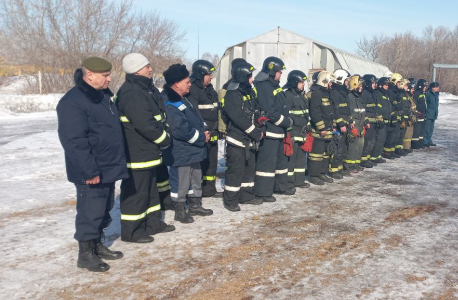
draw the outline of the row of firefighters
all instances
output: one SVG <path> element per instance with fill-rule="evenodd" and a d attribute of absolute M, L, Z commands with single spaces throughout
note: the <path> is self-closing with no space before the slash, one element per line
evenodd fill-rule
<path fill-rule="evenodd" d="M 276 57 L 267 57 L 258 75 L 253 78 L 254 67 L 246 61 L 239 58 L 232 61 L 231 78 L 217 93 L 211 83 L 214 66 L 206 60 L 198 60 L 192 66 L 190 93 L 173 101 L 170 90 L 165 85 L 162 94 L 151 84 L 147 95 L 154 104 L 154 126 L 162 126 L 164 132 L 155 141 L 160 147 L 170 135 L 176 149 L 183 143 L 185 151 L 171 153 L 175 156 L 170 164 L 132 162 L 132 153 L 126 153 L 132 179 L 124 180 L 121 189 L 121 205 L 122 239 L 128 241 L 137 240 L 136 232 L 142 219 L 136 216 L 150 213 L 143 208 L 159 207 L 158 199 L 151 199 L 147 205 L 139 205 L 138 188 L 155 189 L 159 193 L 162 209 L 175 210 L 175 220 L 185 223 L 192 223 L 194 215 L 211 215 L 213 211 L 202 207 L 202 197 L 222 197 L 225 208 L 231 211 L 240 211 L 240 204 L 258 205 L 263 203 L 276 201 L 274 194 L 294 195 L 297 188 L 308 188 L 311 184 L 322 185 L 385 162 L 406 155 L 416 149 L 423 148 L 423 128 L 426 105 L 425 100 L 426 80 L 403 79 L 397 72 L 388 77 L 377 78 L 373 75 L 351 75 L 347 70 L 323 71 L 314 73 L 308 93 L 303 90 L 308 77 L 303 71 L 295 70 L 288 73 L 286 86 L 280 87 L 280 79 L 286 67 L 283 61 Z M 206 150 L 199 167 L 194 164 L 188 169 L 174 167 L 194 151 L 187 144 L 199 147 L 198 130 L 194 133 L 187 128 L 170 133 L 169 126 L 180 128 L 184 122 L 178 124 L 171 114 L 182 114 L 187 118 L 193 118 L 191 112 L 196 112 L 208 129 L 209 137 L 200 144 Z M 118 93 L 116 103 L 119 110 L 127 143 L 135 115 L 127 116 L 129 108 L 123 104 L 123 94 L 128 89 L 128 80 Z M 215 185 L 218 162 L 218 140 L 225 139 L 225 158 L 226 166 L 224 192 L 218 193 Z M 155 175 L 145 179 L 150 182 L 141 187 L 134 182 L 136 170 L 155 167 Z M 184 188 L 178 182 L 187 177 Z M 310 177 L 307 183 L 306 172 Z"/>

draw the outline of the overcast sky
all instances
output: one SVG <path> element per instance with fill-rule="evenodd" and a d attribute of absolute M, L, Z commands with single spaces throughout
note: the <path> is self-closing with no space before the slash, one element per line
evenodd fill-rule
<path fill-rule="evenodd" d="M 220 1 L 212 0 L 195 1 L 189 0 L 134 0 L 135 10 L 157 10 L 162 17 L 175 21 L 186 33 L 186 41 L 182 42 L 183 49 L 187 50 L 187 57 L 193 60 L 198 58 L 198 27 L 200 32 L 200 56 L 204 52 L 208 52 L 222 56 L 226 48 L 274 29 L 278 26 L 324 43 L 352 52 L 356 52 L 356 41 L 364 35 L 368 36 L 381 33 L 391 35 L 396 32 L 403 32 L 410 31 L 420 36 L 427 25 L 454 27 L 458 25 L 458 1 L 410 1 L 377 0 L 329 1 L 285 0 L 281 1 L 239 0 Z"/>

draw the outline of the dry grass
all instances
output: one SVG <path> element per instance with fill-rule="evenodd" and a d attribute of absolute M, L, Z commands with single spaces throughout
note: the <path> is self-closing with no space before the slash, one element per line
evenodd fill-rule
<path fill-rule="evenodd" d="M 435 210 L 435 206 L 431 205 L 419 205 L 421 206 L 416 206 L 412 207 L 399 209 L 391 213 L 385 220 L 389 222 L 398 222 L 406 220 L 431 212 Z"/>

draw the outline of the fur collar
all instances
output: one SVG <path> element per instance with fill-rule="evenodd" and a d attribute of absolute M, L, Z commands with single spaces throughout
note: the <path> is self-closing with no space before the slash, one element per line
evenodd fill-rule
<path fill-rule="evenodd" d="M 169 85 L 165 84 L 163 87 L 168 97 L 168 100 L 171 102 L 176 102 L 181 101 L 183 97 L 182 97 L 173 90 Z"/>
<path fill-rule="evenodd" d="M 109 95 L 107 96 L 111 97 L 114 95 L 109 88 L 108 88 L 104 90 L 97 90 L 95 89 L 84 81 L 83 78 L 82 69 L 77 69 L 74 74 L 74 79 L 75 83 L 79 90 L 81 90 L 87 97 L 90 101 L 96 103 L 100 103 L 103 99 L 105 95 Z"/>

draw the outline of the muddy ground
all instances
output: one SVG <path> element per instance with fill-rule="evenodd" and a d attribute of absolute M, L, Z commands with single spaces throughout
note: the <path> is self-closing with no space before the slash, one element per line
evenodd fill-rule
<path fill-rule="evenodd" d="M 242 206 L 242 212 L 234 213 L 224 210 L 220 199 L 205 199 L 204 206 L 214 209 L 214 216 L 197 218 L 193 225 L 174 222 L 172 213 L 167 213 L 165 220 L 178 228 L 175 232 L 157 235 L 152 244 L 129 244 L 116 239 L 111 248 L 125 252 L 122 260 L 109 262 L 111 269 L 105 274 L 95 274 L 76 268 L 77 244 L 72 238 L 74 230 L 75 202 L 72 198 L 56 199 L 54 204 L 2 214 L 0 222 L 1 241 L 0 272 L 1 299 L 201 299 L 382 299 L 458 299 L 458 198 L 458 140 L 457 121 L 458 103 L 441 103 L 441 119 L 436 126 L 435 139 L 438 147 L 426 149 L 325 186 L 299 190 L 295 196 L 277 196 L 277 202 L 255 206 Z M 71 194 L 73 187 L 65 185 Z"/>

